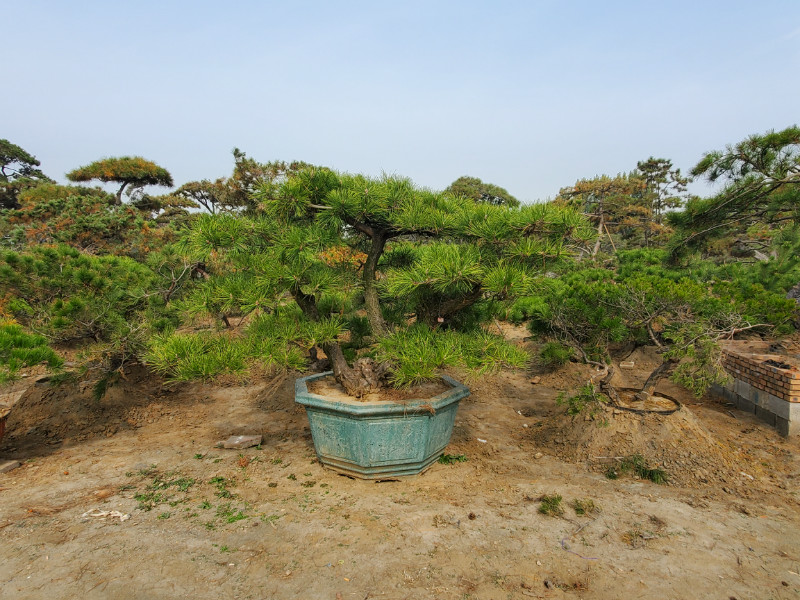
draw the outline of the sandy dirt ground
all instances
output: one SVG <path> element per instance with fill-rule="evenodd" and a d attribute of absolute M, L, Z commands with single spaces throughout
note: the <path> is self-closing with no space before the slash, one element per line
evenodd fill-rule
<path fill-rule="evenodd" d="M 767 426 L 711 397 L 697 400 L 671 385 L 666 388 L 685 404 L 679 417 L 638 417 L 610 412 L 595 421 L 568 418 L 554 401 L 559 390 L 577 387 L 587 376 L 586 367 L 571 365 L 557 372 L 547 373 L 503 373 L 471 381 L 473 394 L 461 403 L 448 453 L 467 460 L 435 465 L 423 475 L 406 480 L 376 483 L 350 479 L 325 470 L 316 461 L 305 412 L 293 403 L 293 375 L 241 385 L 166 385 L 143 372 L 132 372 L 100 401 L 93 400 L 87 384 L 33 385 L 14 407 L 0 450 L 0 458 L 21 460 L 22 466 L 0 476 L 0 599 L 219 599 L 237 598 L 380 599 L 654 598 L 782 599 L 800 597 L 799 440 L 784 440 Z M 611 453 L 639 451 L 672 476 L 667 486 L 626 476 L 612 481 L 603 475 Z M 264 434 L 261 447 L 225 451 L 214 445 L 231 434 Z M 558 517 L 538 512 L 542 495 L 561 495 L 564 512 Z M 596 510 L 579 516 L 573 507 L 574 500 L 591 500 Z M 633 381 L 645 371 L 624 374 Z M 644 368 L 649 357 L 635 357 Z"/>

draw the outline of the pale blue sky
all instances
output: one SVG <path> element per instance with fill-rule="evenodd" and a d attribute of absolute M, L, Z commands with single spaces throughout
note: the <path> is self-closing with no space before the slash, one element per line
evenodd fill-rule
<path fill-rule="evenodd" d="M 702 2 L 531 1 L 281 2 L 76 2 L 0 0 L 4 51 L 0 120 L 0 134 L 39 157 L 44 171 L 60 181 L 68 170 L 106 156 L 143 155 L 170 170 L 177 183 L 230 174 L 234 145 L 260 161 L 299 159 L 348 172 L 405 174 L 420 185 L 440 189 L 465 173 L 502 186 L 525 202 L 548 198 L 579 178 L 630 170 L 648 155 L 669 158 L 686 172 L 707 152 L 757 132 L 800 123 L 800 0 Z"/>

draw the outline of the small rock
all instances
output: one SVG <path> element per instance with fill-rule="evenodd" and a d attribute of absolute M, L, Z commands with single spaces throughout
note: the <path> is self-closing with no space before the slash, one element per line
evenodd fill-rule
<path fill-rule="evenodd" d="M 9 460 L 7 461 L 0 462 L 0 473 L 5 473 L 10 471 L 22 465 L 20 462 L 15 460 Z"/>
<path fill-rule="evenodd" d="M 543 457 L 543 453 L 541 452 L 536 452 L 534 456 L 535 459 L 539 459 Z"/>
<path fill-rule="evenodd" d="M 622 361 L 619 363 L 620 369 L 634 369 L 635 367 L 635 362 L 633 361 Z"/>
<path fill-rule="evenodd" d="M 259 445 L 262 443 L 262 435 L 241 435 L 239 436 L 232 436 L 219 444 L 224 448 L 229 449 L 243 449 Z"/>
<path fill-rule="evenodd" d="M 540 376 L 536 376 L 532 378 L 531 377 L 530 383 L 533 384 L 538 384 L 541 382 L 541 378 Z"/>

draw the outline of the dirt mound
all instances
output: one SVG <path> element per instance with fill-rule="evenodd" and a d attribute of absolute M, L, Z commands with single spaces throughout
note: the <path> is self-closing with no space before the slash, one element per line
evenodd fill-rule
<path fill-rule="evenodd" d="M 532 434 L 535 443 L 563 459 L 572 462 L 585 462 L 593 471 L 605 471 L 623 459 L 638 454 L 646 459 L 649 466 L 662 468 L 667 473 L 669 482 L 681 486 L 692 486 L 741 481 L 740 471 L 753 469 L 751 464 L 743 463 L 735 447 L 716 439 L 687 406 L 670 415 L 638 414 L 609 407 L 602 408 L 594 417 L 571 417 L 564 414 L 556 414 L 542 421 Z"/>
<path fill-rule="evenodd" d="M 3 448 L 32 449 L 56 445 L 65 442 L 77 442 L 100 436 L 108 437 L 122 430 L 135 428 L 162 416 L 158 410 L 158 400 L 171 392 L 162 388 L 163 382 L 140 366 L 128 371 L 125 380 L 121 378 L 112 385 L 100 401 L 94 397 L 93 382 L 85 380 L 68 381 L 55 384 L 45 378 L 27 384 L 27 389 L 16 402 L 8 417 L 7 434 L 2 443 Z"/>

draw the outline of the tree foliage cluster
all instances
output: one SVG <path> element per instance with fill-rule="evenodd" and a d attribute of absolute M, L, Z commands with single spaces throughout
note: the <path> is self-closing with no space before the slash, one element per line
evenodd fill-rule
<path fill-rule="evenodd" d="M 581 209 L 595 223 L 597 234 L 594 245 L 588 253 L 593 258 L 597 258 L 604 245 L 609 253 L 619 249 L 662 246 L 674 231 L 665 221 L 669 211 L 679 208 L 686 200 L 686 188 L 688 181 L 672 163 L 669 159 L 651 157 L 639 162 L 633 171 L 612 176 L 603 175 L 577 181 L 574 185 L 562 189 L 555 201 Z"/>
<path fill-rule="evenodd" d="M 798 130 L 760 135 L 705 157 L 691 173 L 724 184 L 714 198 L 698 199 L 686 194 L 687 178 L 667 159 L 650 157 L 628 173 L 579 180 L 551 202 L 523 205 L 501 187 L 463 176 L 441 193 L 417 187 L 409 179 L 345 174 L 299 162 L 258 162 L 236 148 L 230 177 L 190 182 L 160 197 L 144 192 L 147 185 L 173 186 L 169 172 L 141 156 L 103 159 L 68 173 L 69 180 L 111 182 L 120 186 L 114 195 L 92 187 L 56 185 L 43 174 L 35 157 L 4 139 L 0 145 L 0 280 L 0 313 L 11 328 L 6 337 L 20 344 L 82 345 L 93 348 L 92 358 L 106 373 L 139 359 L 169 378 L 196 379 L 268 368 L 320 367 L 322 350 L 343 387 L 357 396 L 386 384 L 405 385 L 433 376 L 439 367 L 458 365 L 480 372 L 525 364 L 529 357 L 489 331 L 496 318 L 528 321 L 532 332 L 546 342 L 541 360 L 555 366 L 573 358 L 608 366 L 615 350 L 638 343 L 659 346 L 665 361 L 657 376 L 670 375 L 697 393 L 721 377 L 718 340 L 745 333 L 783 334 L 792 330 L 797 310 L 784 293 L 800 280 L 800 232 L 797 228 Z"/>
<path fill-rule="evenodd" d="M 353 337 L 352 324 L 366 323 L 370 335 L 385 341 L 380 365 L 392 364 L 391 381 L 403 384 L 421 378 L 404 364 L 431 371 L 424 361 L 400 359 L 405 351 L 423 351 L 415 336 L 401 334 L 414 321 L 431 339 L 429 350 L 436 347 L 434 330 L 463 330 L 475 327 L 493 313 L 494 305 L 508 301 L 529 285 L 533 274 L 570 256 L 569 244 L 584 241 L 591 233 L 582 217 L 574 211 L 549 204 L 511 209 L 417 188 L 408 179 L 338 174 L 324 168 L 309 167 L 287 178 L 280 186 L 263 185 L 255 195 L 260 210 L 253 216 L 224 214 L 200 216 L 183 241 L 185 251 L 206 265 L 209 275 L 186 301 L 187 311 L 218 316 L 229 327 L 237 317 L 276 310 L 290 297 L 296 303 L 313 334 L 303 344 L 308 352 L 320 346 L 329 358 L 337 375 L 348 390 L 358 393 L 380 386 L 381 369 L 370 363 L 357 361 L 359 371 L 348 365 L 341 341 Z M 500 354 L 472 344 L 473 355 L 482 355 L 497 365 Z"/>

